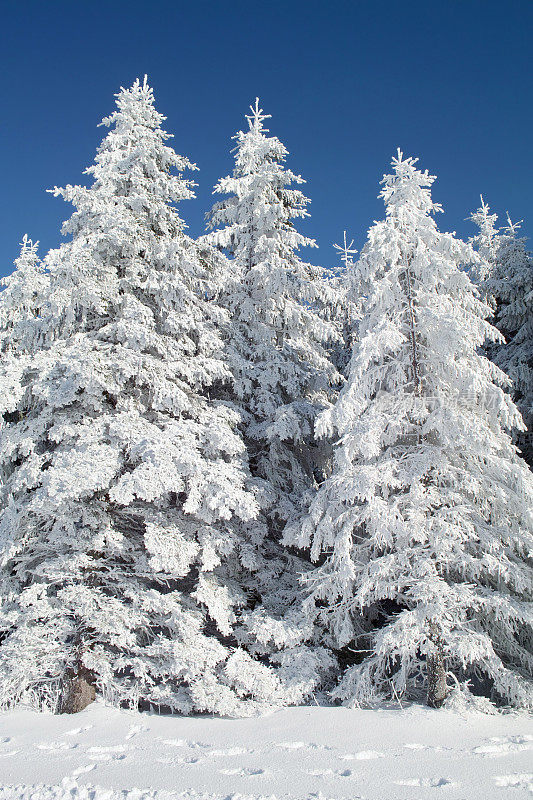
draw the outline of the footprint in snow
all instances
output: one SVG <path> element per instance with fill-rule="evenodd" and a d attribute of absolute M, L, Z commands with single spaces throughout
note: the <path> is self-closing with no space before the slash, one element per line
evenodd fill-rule
<path fill-rule="evenodd" d="M 68 736 L 76 736 L 93 728 L 93 725 L 87 725 L 87 726 L 75 728 L 69 731 L 68 731 L 63 735 Z"/>
<path fill-rule="evenodd" d="M 93 760 L 105 763 L 112 761 L 123 760 L 127 757 L 124 752 L 125 748 L 122 744 L 115 746 L 94 746 L 87 749 L 87 756 Z"/>
<path fill-rule="evenodd" d="M 348 753 L 338 757 L 342 760 L 369 760 L 381 758 L 385 757 L 385 754 L 379 751 L 361 751 L 354 753 Z"/>
<path fill-rule="evenodd" d="M 214 750 L 210 751 L 207 755 L 211 757 L 224 757 L 241 755 L 254 753 L 256 751 L 241 747 L 235 747 L 224 750 Z"/>
<path fill-rule="evenodd" d="M 140 724 L 136 725 L 132 725 L 128 733 L 125 738 L 127 740 L 131 739 L 140 733 L 148 731 L 149 729 L 148 727 Z"/>
<path fill-rule="evenodd" d="M 494 757 L 508 754 L 514 752 L 533 749 L 533 736 L 529 735 L 514 735 L 516 736 L 498 737 L 492 737 L 488 740 L 489 744 L 476 747 L 472 750 L 475 753 Z"/>
<path fill-rule="evenodd" d="M 96 768 L 96 764 L 91 764 L 77 768 L 71 774 L 72 777 L 76 777 L 82 774 L 88 773 Z"/>
<path fill-rule="evenodd" d="M 315 743 L 308 743 L 300 741 L 287 741 L 285 742 L 276 743 L 277 747 L 287 750 L 300 750 L 304 749 L 309 750 L 329 750 L 334 749 L 327 746 L 319 745 Z"/>
<path fill-rule="evenodd" d="M 409 749 L 415 751 L 442 752 L 448 749 L 444 747 L 438 746 L 428 746 L 423 744 L 417 743 L 406 743 L 403 748 Z"/>
<path fill-rule="evenodd" d="M 193 757 L 191 756 L 185 757 L 161 757 L 156 759 L 157 763 L 174 766 L 179 765 L 193 765 L 203 763 L 205 763 L 205 759 L 200 757 Z"/>
<path fill-rule="evenodd" d="M 533 793 L 533 773 L 514 773 L 501 776 L 495 776 L 494 778 L 497 786 L 501 788 L 514 788 L 525 789 Z"/>
<path fill-rule="evenodd" d="M 334 770 L 327 768 L 329 769 L 321 769 L 311 770 L 308 774 L 314 777 L 320 777 L 324 778 L 329 777 L 354 777 L 355 773 L 351 770 L 347 769 L 339 771 Z"/>
<path fill-rule="evenodd" d="M 209 748 L 211 745 L 205 743 L 188 740 L 180 739 L 162 739 L 163 744 L 170 746 L 177 747 L 187 747 L 192 749 L 196 749 L 198 748 L 202 749 Z"/>
<path fill-rule="evenodd" d="M 72 750 L 78 747 L 78 744 L 72 744 L 65 742 L 59 741 L 57 742 L 48 742 L 37 744 L 37 748 L 41 750 L 53 752 L 59 752 L 63 751 Z"/>
<path fill-rule="evenodd" d="M 253 776 L 262 775 L 268 771 L 260 768 L 234 768 L 232 769 L 224 769 L 218 771 L 223 775 L 245 777 Z"/>
<path fill-rule="evenodd" d="M 394 782 L 397 786 L 425 787 L 430 788 L 453 787 L 459 785 L 448 779 L 450 778 L 440 777 L 438 778 L 431 778 L 427 779 L 419 778 L 401 779 Z"/>

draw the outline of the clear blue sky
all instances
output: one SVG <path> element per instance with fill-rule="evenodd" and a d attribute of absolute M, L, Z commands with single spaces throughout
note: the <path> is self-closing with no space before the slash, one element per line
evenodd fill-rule
<path fill-rule="evenodd" d="M 154 0 L 150 3 L 133 0 L 38 0 L 5 0 L 2 9 L 2 117 L 0 133 L 3 154 L 0 275 L 10 271 L 23 233 L 40 240 L 44 252 L 61 241 L 60 224 L 71 213 L 68 204 L 45 193 L 46 188 L 80 181 L 103 134 L 97 122 L 112 111 L 115 91 L 147 73 L 156 95 L 157 108 L 167 116 L 166 129 L 175 134 L 174 147 L 199 165 L 197 199 L 181 203 L 181 213 L 194 236 L 202 231 L 204 214 L 212 204 L 212 184 L 231 169 L 230 140 L 257 94 L 271 118 L 269 127 L 291 151 L 289 165 L 306 179 L 312 217 L 304 225 L 305 232 L 317 239 L 321 249 L 308 255 L 324 265 L 336 262 L 331 243 L 341 240 L 345 227 L 360 248 L 370 223 L 383 215 L 378 183 L 398 145 L 438 177 L 433 196 L 446 208 L 439 225 L 467 237 L 474 229 L 463 220 L 478 204 L 480 191 L 496 212 L 525 220 L 524 232 L 533 235 L 532 178 L 533 0 L 434 0 L 394 2 L 390 0 L 268 0 Z"/>

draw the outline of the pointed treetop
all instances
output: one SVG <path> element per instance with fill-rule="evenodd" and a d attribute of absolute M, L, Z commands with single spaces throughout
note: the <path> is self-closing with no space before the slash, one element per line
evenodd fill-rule
<path fill-rule="evenodd" d="M 507 225 L 503 229 L 506 234 L 510 236 L 515 236 L 517 232 L 521 226 L 523 222 L 523 220 L 518 221 L 513 223 L 510 217 L 509 212 L 506 212 L 507 221 Z"/>
<path fill-rule="evenodd" d="M 467 219 L 475 224 L 479 230 L 478 234 L 470 239 L 477 252 L 482 257 L 482 262 L 475 267 L 472 272 L 475 282 L 481 284 L 488 276 L 491 269 L 490 264 L 495 256 L 495 251 L 500 231 L 496 224 L 498 219 L 497 214 L 490 214 L 490 207 L 486 204 L 482 195 L 480 195 L 481 206 L 473 213 Z"/>
<path fill-rule="evenodd" d="M 487 237 L 488 241 L 491 242 L 493 237 L 499 232 L 495 225 L 497 218 L 497 214 L 490 214 L 490 206 L 486 204 L 482 195 L 480 194 L 481 206 L 467 219 L 475 223 L 483 234 Z"/>
<path fill-rule="evenodd" d="M 27 234 L 24 234 L 22 241 L 20 244 L 21 250 L 21 256 L 27 254 L 32 256 L 37 254 L 38 247 L 39 241 L 34 242 L 29 238 Z"/>
<path fill-rule="evenodd" d="M 127 89 L 121 86 L 119 92 L 114 96 L 119 97 L 121 94 L 126 93 L 139 96 L 145 99 L 153 100 L 153 89 L 149 85 L 147 75 L 145 73 L 142 84 L 139 78 L 136 78 L 131 87 Z"/>
<path fill-rule="evenodd" d="M 404 158 L 403 152 L 398 148 L 396 157 L 392 157 L 393 174 L 385 175 L 381 181 L 383 187 L 379 195 L 384 201 L 387 208 L 387 217 L 405 216 L 406 203 L 410 208 L 415 208 L 423 215 L 432 214 L 443 210 L 440 204 L 433 202 L 431 195 L 431 187 L 437 176 L 430 175 L 427 170 L 422 171 L 416 167 L 419 159 L 411 157 Z"/>
<path fill-rule="evenodd" d="M 167 118 L 154 109 L 155 98 L 153 90 L 149 85 L 146 73 L 142 82 L 138 77 L 129 88 L 120 87 L 119 91 L 115 94 L 117 110 L 110 115 L 102 119 L 98 126 L 110 127 L 119 120 L 122 113 L 130 117 L 132 113 L 141 120 L 149 127 L 158 127 Z M 164 138 L 169 139 L 174 136 L 165 132 Z"/>
<path fill-rule="evenodd" d="M 354 240 L 352 239 L 349 244 L 347 242 L 346 231 L 344 231 L 344 240 L 343 245 L 334 244 L 333 247 L 338 251 L 340 255 L 340 259 L 343 263 L 346 269 L 353 264 L 354 256 L 358 253 L 357 249 L 353 248 Z"/>
<path fill-rule="evenodd" d="M 263 110 L 259 106 L 259 100 L 256 96 L 255 105 L 250 105 L 251 115 L 246 115 L 246 119 L 248 120 L 250 130 L 251 130 L 259 134 L 265 132 L 269 132 L 269 130 L 263 127 L 262 122 L 272 116 L 263 114 Z"/>

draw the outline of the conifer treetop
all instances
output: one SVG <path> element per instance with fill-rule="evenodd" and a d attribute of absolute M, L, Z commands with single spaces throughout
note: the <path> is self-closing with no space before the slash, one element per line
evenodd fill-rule
<path fill-rule="evenodd" d="M 246 115 L 250 130 L 251 130 L 258 135 L 270 132 L 263 125 L 264 120 L 271 118 L 271 115 L 265 115 L 259 105 L 259 98 L 256 97 L 254 105 L 250 105 L 251 115 Z"/>

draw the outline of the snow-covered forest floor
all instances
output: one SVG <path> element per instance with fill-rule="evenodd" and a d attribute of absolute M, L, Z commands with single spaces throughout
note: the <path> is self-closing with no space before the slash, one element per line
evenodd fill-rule
<path fill-rule="evenodd" d="M 533 721 L 524 714 L 495 715 L 433 711 L 416 705 L 372 711 L 317 707 L 290 708 L 261 718 L 229 719 L 206 717 L 167 717 L 122 711 L 95 703 L 77 716 L 55 716 L 23 710 L 0 714 L 0 800 L 16 798 L 86 800 L 143 799 L 238 800 L 266 798 L 333 800 L 412 800 L 444 797 L 448 800 L 519 800 L 530 796 L 533 786 L 531 751 L 533 747 Z"/>

